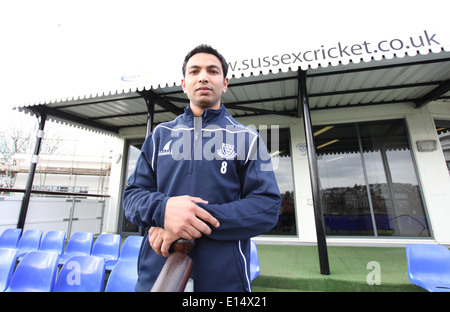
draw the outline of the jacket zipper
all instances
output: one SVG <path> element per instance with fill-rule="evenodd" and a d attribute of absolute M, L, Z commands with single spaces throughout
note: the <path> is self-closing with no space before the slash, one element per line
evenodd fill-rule
<path fill-rule="evenodd" d="M 191 158 L 189 166 L 189 174 L 192 174 L 195 160 L 201 160 L 202 158 L 202 117 L 194 117 L 194 135 L 192 148 L 191 153 Z"/>

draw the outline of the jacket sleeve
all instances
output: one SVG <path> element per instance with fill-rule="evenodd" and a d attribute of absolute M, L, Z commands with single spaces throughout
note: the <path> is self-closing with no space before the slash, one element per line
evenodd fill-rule
<path fill-rule="evenodd" d="M 263 150 L 267 153 L 264 157 L 252 157 L 241 169 L 240 175 L 241 185 L 241 199 L 233 202 L 222 204 L 198 204 L 219 220 L 220 224 L 219 228 L 213 230 L 208 237 L 217 240 L 234 240 L 247 239 L 267 232 L 275 226 L 278 220 L 279 211 L 281 204 L 281 197 L 272 167 L 271 161 L 265 146 L 263 146 Z M 260 144 L 264 144 L 261 139 Z"/>
<path fill-rule="evenodd" d="M 151 165 L 151 160 L 153 156 L 153 144 L 152 135 L 150 135 L 145 142 L 142 148 L 141 154 L 138 158 L 134 172 L 129 176 L 123 196 L 123 207 L 125 211 L 125 215 L 130 222 L 142 227 L 154 226 L 163 227 L 164 223 L 164 215 L 166 203 L 169 197 L 162 193 L 157 191 L 157 187 L 156 174 Z"/>

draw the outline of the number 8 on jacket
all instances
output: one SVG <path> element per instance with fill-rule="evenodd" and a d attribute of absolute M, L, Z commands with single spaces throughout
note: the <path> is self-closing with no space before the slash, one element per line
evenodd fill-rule
<path fill-rule="evenodd" d="M 227 162 L 225 161 L 223 161 L 221 165 L 221 166 L 220 170 L 221 174 L 225 174 L 227 171 Z"/>

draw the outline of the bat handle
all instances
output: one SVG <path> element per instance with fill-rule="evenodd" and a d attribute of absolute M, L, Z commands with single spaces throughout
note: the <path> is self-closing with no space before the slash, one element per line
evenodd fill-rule
<path fill-rule="evenodd" d="M 195 241 L 193 240 L 189 240 L 183 239 L 181 238 L 174 242 L 171 247 L 174 252 L 180 252 L 189 253 L 194 249 L 195 245 Z"/>
<path fill-rule="evenodd" d="M 193 269 L 193 262 L 187 254 L 193 250 L 195 244 L 193 240 L 180 239 L 172 244 L 171 248 L 174 252 L 171 253 L 167 259 L 162 269 L 151 290 L 151 292 L 183 292 Z"/>

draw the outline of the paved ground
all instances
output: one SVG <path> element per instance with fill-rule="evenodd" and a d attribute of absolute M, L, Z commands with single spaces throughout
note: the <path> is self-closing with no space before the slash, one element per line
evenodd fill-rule
<path fill-rule="evenodd" d="M 382 292 L 421 292 L 426 290 L 408 282 L 405 248 L 384 247 L 344 247 L 328 246 L 328 250 L 330 269 L 330 275 L 320 275 L 317 246 L 291 246 L 269 245 L 258 245 L 261 274 L 253 282 L 253 291 L 321 291 Z M 374 284 L 369 286 L 368 282 Z"/>

